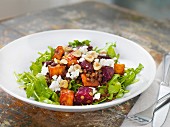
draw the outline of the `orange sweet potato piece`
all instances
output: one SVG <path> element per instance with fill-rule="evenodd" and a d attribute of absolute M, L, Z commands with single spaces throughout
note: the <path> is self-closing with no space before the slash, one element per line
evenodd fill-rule
<path fill-rule="evenodd" d="M 59 64 L 55 66 L 48 66 L 49 74 L 51 78 L 52 76 L 57 75 L 58 76 L 59 75 L 63 76 L 64 75 L 66 70 L 65 71 L 66 66 L 62 65 L 59 65 Z"/>
<path fill-rule="evenodd" d="M 55 52 L 53 58 L 54 59 L 55 58 L 59 60 L 61 59 L 64 53 L 64 50 L 62 46 L 58 46 L 55 50 Z"/>
<path fill-rule="evenodd" d="M 74 95 L 74 91 L 62 88 L 60 92 L 60 104 L 63 105 L 72 106 L 73 105 Z"/>
<path fill-rule="evenodd" d="M 71 53 L 66 56 L 67 63 L 68 61 L 67 66 L 69 67 L 74 64 L 78 64 L 77 59 L 77 57 L 73 56 Z"/>
<path fill-rule="evenodd" d="M 87 81 L 87 78 L 85 74 L 81 74 L 82 81 L 84 86 L 91 87 L 99 86 L 100 85 L 98 81 L 96 80 L 92 81 L 94 82 L 90 81 Z"/>
<path fill-rule="evenodd" d="M 123 75 L 124 74 L 125 64 L 114 64 L 114 73 L 117 74 Z"/>

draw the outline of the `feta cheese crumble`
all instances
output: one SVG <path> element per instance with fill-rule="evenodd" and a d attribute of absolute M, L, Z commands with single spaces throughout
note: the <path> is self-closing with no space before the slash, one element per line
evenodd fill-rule
<path fill-rule="evenodd" d="M 79 62 L 83 62 L 85 59 L 81 57 L 79 60 Z"/>
<path fill-rule="evenodd" d="M 86 56 L 87 55 L 82 55 L 81 59 L 82 58 L 85 58 Z"/>
<path fill-rule="evenodd" d="M 99 61 L 99 59 L 94 59 L 94 61 L 98 63 Z"/>
<path fill-rule="evenodd" d="M 53 80 L 57 80 L 57 75 L 55 75 L 53 76 L 52 77 Z"/>
<path fill-rule="evenodd" d="M 88 87 L 91 88 L 93 91 L 93 95 L 98 91 L 93 87 Z"/>
<path fill-rule="evenodd" d="M 76 51 L 77 49 L 78 48 L 73 48 L 73 51 Z"/>
<path fill-rule="evenodd" d="M 107 66 L 114 67 L 114 59 L 100 59 L 100 62 L 99 63 L 103 66 Z"/>
<path fill-rule="evenodd" d="M 59 85 L 62 80 L 61 76 L 59 74 L 58 78 L 55 74 L 52 78 L 55 80 L 53 81 L 52 81 L 51 85 L 49 87 L 50 89 L 56 92 L 56 91 L 60 91 L 60 85 Z"/>
<path fill-rule="evenodd" d="M 68 70 L 68 72 L 70 72 L 74 71 L 74 66 L 72 64 Z"/>
<path fill-rule="evenodd" d="M 43 67 L 42 65 L 41 73 L 42 75 L 46 75 L 48 71 L 48 67 L 46 67 L 46 63 L 44 63 Z"/>
<path fill-rule="evenodd" d="M 95 99 L 99 100 L 97 99 L 101 99 L 100 98 L 101 93 L 97 93 L 97 90 L 93 87 L 88 87 L 91 88 L 93 91 L 93 96 L 94 94 L 93 100 Z"/>
<path fill-rule="evenodd" d="M 66 72 L 66 77 L 73 79 L 76 79 L 82 71 L 81 68 L 76 68 L 76 65 L 71 65 L 70 68 L 69 67 L 67 74 Z"/>
<path fill-rule="evenodd" d="M 86 54 L 88 52 L 87 48 L 88 50 L 88 46 L 83 46 L 78 49 L 80 50 L 82 54 Z"/>
<path fill-rule="evenodd" d="M 98 93 L 94 95 L 93 99 L 98 99 L 96 100 L 100 99 L 100 97 L 101 93 Z"/>

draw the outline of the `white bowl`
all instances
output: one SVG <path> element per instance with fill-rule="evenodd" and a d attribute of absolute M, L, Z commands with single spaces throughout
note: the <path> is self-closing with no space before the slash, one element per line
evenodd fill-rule
<path fill-rule="evenodd" d="M 140 94 L 148 88 L 151 84 L 155 76 L 156 70 L 156 66 L 154 61 L 150 54 L 140 46 L 134 42 L 119 36 L 107 33 L 95 31 L 87 30 L 56 30 L 54 31 L 50 31 L 38 33 L 26 36 L 16 40 L 12 42 L 4 47 L 0 49 L 0 84 L 3 90 L 15 97 L 23 101 L 39 107 L 57 111 L 73 112 L 77 112 L 92 111 L 102 109 L 116 105 L 126 101 Z M 47 104 L 35 101 L 26 97 L 26 93 L 23 89 L 19 88 L 19 84 L 16 81 L 14 74 L 14 72 L 21 73 L 25 71 L 29 71 L 29 66 L 31 65 L 31 61 L 35 61 L 38 56 L 37 52 L 42 52 L 46 50 L 48 46 L 55 47 L 59 45 L 67 45 L 69 41 L 72 41 L 76 39 L 79 40 L 91 40 L 91 43 L 93 46 L 104 47 L 106 42 L 116 42 L 117 46 L 116 47 L 116 52 L 120 54 L 120 62 L 125 64 L 128 67 L 137 67 L 140 62 L 144 65 L 144 69 L 143 69 L 138 77 L 140 81 L 127 87 L 131 91 L 126 94 L 123 98 L 117 99 L 110 102 L 107 102 L 96 105 L 78 106 L 67 106 Z"/>

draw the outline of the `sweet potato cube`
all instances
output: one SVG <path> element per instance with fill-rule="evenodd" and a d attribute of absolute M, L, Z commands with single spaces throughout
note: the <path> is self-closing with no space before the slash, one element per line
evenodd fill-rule
<path fill-rule="evenodd" d="M 74 64 L 78 64 L 77 59 L 77 57 L 73 56 L 71 53 L 66 56 L 67 63 L 68 61 L 67 66 L 69 67 Z"/>
<path fill-rule="evenodd" d="M 117 74 L 123 75 L 124 74 L 125 64 L 114 64 L 114 73 Z"/>
<path fill-rule="evenodd" d="M 56 75 L 58 76 L 59 75 L 63 76 L 65 74 L 65 70 L 66 66 L 62 65 L 59 65 L 59 64 L 55 66 L 48 66 L 49 74 L 51 78 L 53 76 Z"/>
<path fill-rule="evenodd" d="M 60 92 L 60 104 L 63 105 L 72 106 L 73 105 L 74 95 L 74 91 L 67 89 L 62 88 Z"/>
<path fill-rule="evenodd" d="M 85 74 L 81 74 L 82 81 L 84 86 L 91 87 L 99 86 L 101 84 L 96 80 L 92 81 L 94 82 L 90 81 L 87 81 L 87 78 Z"/>
<path fill-rule="evenodd" d="M 61 59 L 64 53 L 64 50 L 62 46 L 58 46 L 55 50 L 55 52 L 53 58 L 54 59 L 55 58 L 59 60 Z"/>

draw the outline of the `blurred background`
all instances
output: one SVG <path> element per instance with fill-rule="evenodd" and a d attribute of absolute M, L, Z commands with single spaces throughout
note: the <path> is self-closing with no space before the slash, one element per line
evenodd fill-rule
<path fill-rule="evenodd" d="M 27 13 L 34 11 L 43 10 L 49 8 L 57 7 L 58 6 L 62 6 L 75 3 L 78 2 L 87 1 L 85 0 L 0 0 L 0 20 L 5 20 L 22 14 Z M 105 3 L 111 4 L 115 4 L 119 6 L 125 7 L 138 12 L 145 16 L 154 18 L 157 20 L 165 21 L 170 20 L 170 0 L 90 0 L 93 1 L 99 1 Z"/>

